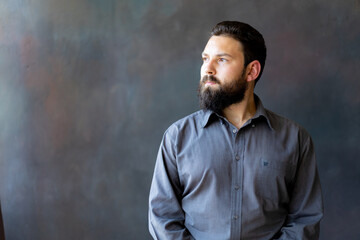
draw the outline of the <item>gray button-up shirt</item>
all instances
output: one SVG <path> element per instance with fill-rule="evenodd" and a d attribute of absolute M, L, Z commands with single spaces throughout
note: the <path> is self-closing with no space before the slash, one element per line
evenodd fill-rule
<path fill-rule="evenodd" d="M 241 239 L 267 240 L 272 239 L 318 239 L 319 231 L 319 223 L 323 213 L 322 197 L 312 140 L 307 132 L 297 124 L 264 108 L 259 98 L 255 96 L 257 110 L 255 115 L 239 130 L 224 118 L 210 111 L 201 110 L 186 117 L 171 125 L 165 133 L 159 150 L 149 197 L 149 230 L 154 239 L 202 239 L 206 240 Z"/>

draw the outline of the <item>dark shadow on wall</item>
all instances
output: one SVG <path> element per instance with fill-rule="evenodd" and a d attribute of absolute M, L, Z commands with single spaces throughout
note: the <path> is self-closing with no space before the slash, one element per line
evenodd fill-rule
<path fill-rule="evenodd" d="M 1 207 L 1 203 L 0 206 L 0 240 L 5 240 L 4 226 L 3 221 Z"/>

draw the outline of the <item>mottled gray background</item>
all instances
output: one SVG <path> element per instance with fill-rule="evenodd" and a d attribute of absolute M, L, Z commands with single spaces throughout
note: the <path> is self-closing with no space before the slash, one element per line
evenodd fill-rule
<path fill-rule="evenodd" d="M 200 55 L 213 25 L 222 20 L 238 20 L 248 22 L 263 33 L 268 47 L 268 60 L 263 76 L 256 89 L 265 106 L 300 123 L 310 132 L 314 139 L 325 200 L 326 213 L 322 223 L 321 239 L 360 239 L 360 164 L 359 160 L 360 116 L 360 0 L 313 0 L 293 1 L 239 0 L 235 1 L 185 0 L 172 1 L 162 0 L 0 0 L 0 195 L 7 239 L 34 239 L 38 240 L 61 239 L 149 239 L 147 228 L 147 199 L 156 155 L 163 132 L 172 122 L 198 109 L 196 92 L 201 62 Z"/>

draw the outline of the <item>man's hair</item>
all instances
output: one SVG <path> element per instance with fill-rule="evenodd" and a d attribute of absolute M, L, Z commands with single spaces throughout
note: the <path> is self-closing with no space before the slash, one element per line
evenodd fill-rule
<path fill-rule="evenodd" d="M 261 70 L 258 77 L 255 80 L 255 86 L 261 76 L 265 65 L 266 55 L 266 48 L 264 39 L 262 35 L 258 31 L 248 24 L 236 21 L 224 21 L 219 23 L 213 28 L 211 32 L 211 36 L 228 36 L 233 38 L 237 40 L 242 44 L 243 48 L 244 55 L 245 61 L 244 68 L 251 62 L 255 60 L 259 61 L 261 65 Z"/>

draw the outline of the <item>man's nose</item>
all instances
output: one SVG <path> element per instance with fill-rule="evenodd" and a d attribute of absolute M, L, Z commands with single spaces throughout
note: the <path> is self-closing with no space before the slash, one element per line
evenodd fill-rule
<path fill-rule="evenodd" d="M 210 62 L 205 63 L 204 70 L 205 74 L 210 75 L 215 75 L 216 73 L 216 72 L 213 61 L 208 61 Z"/>

